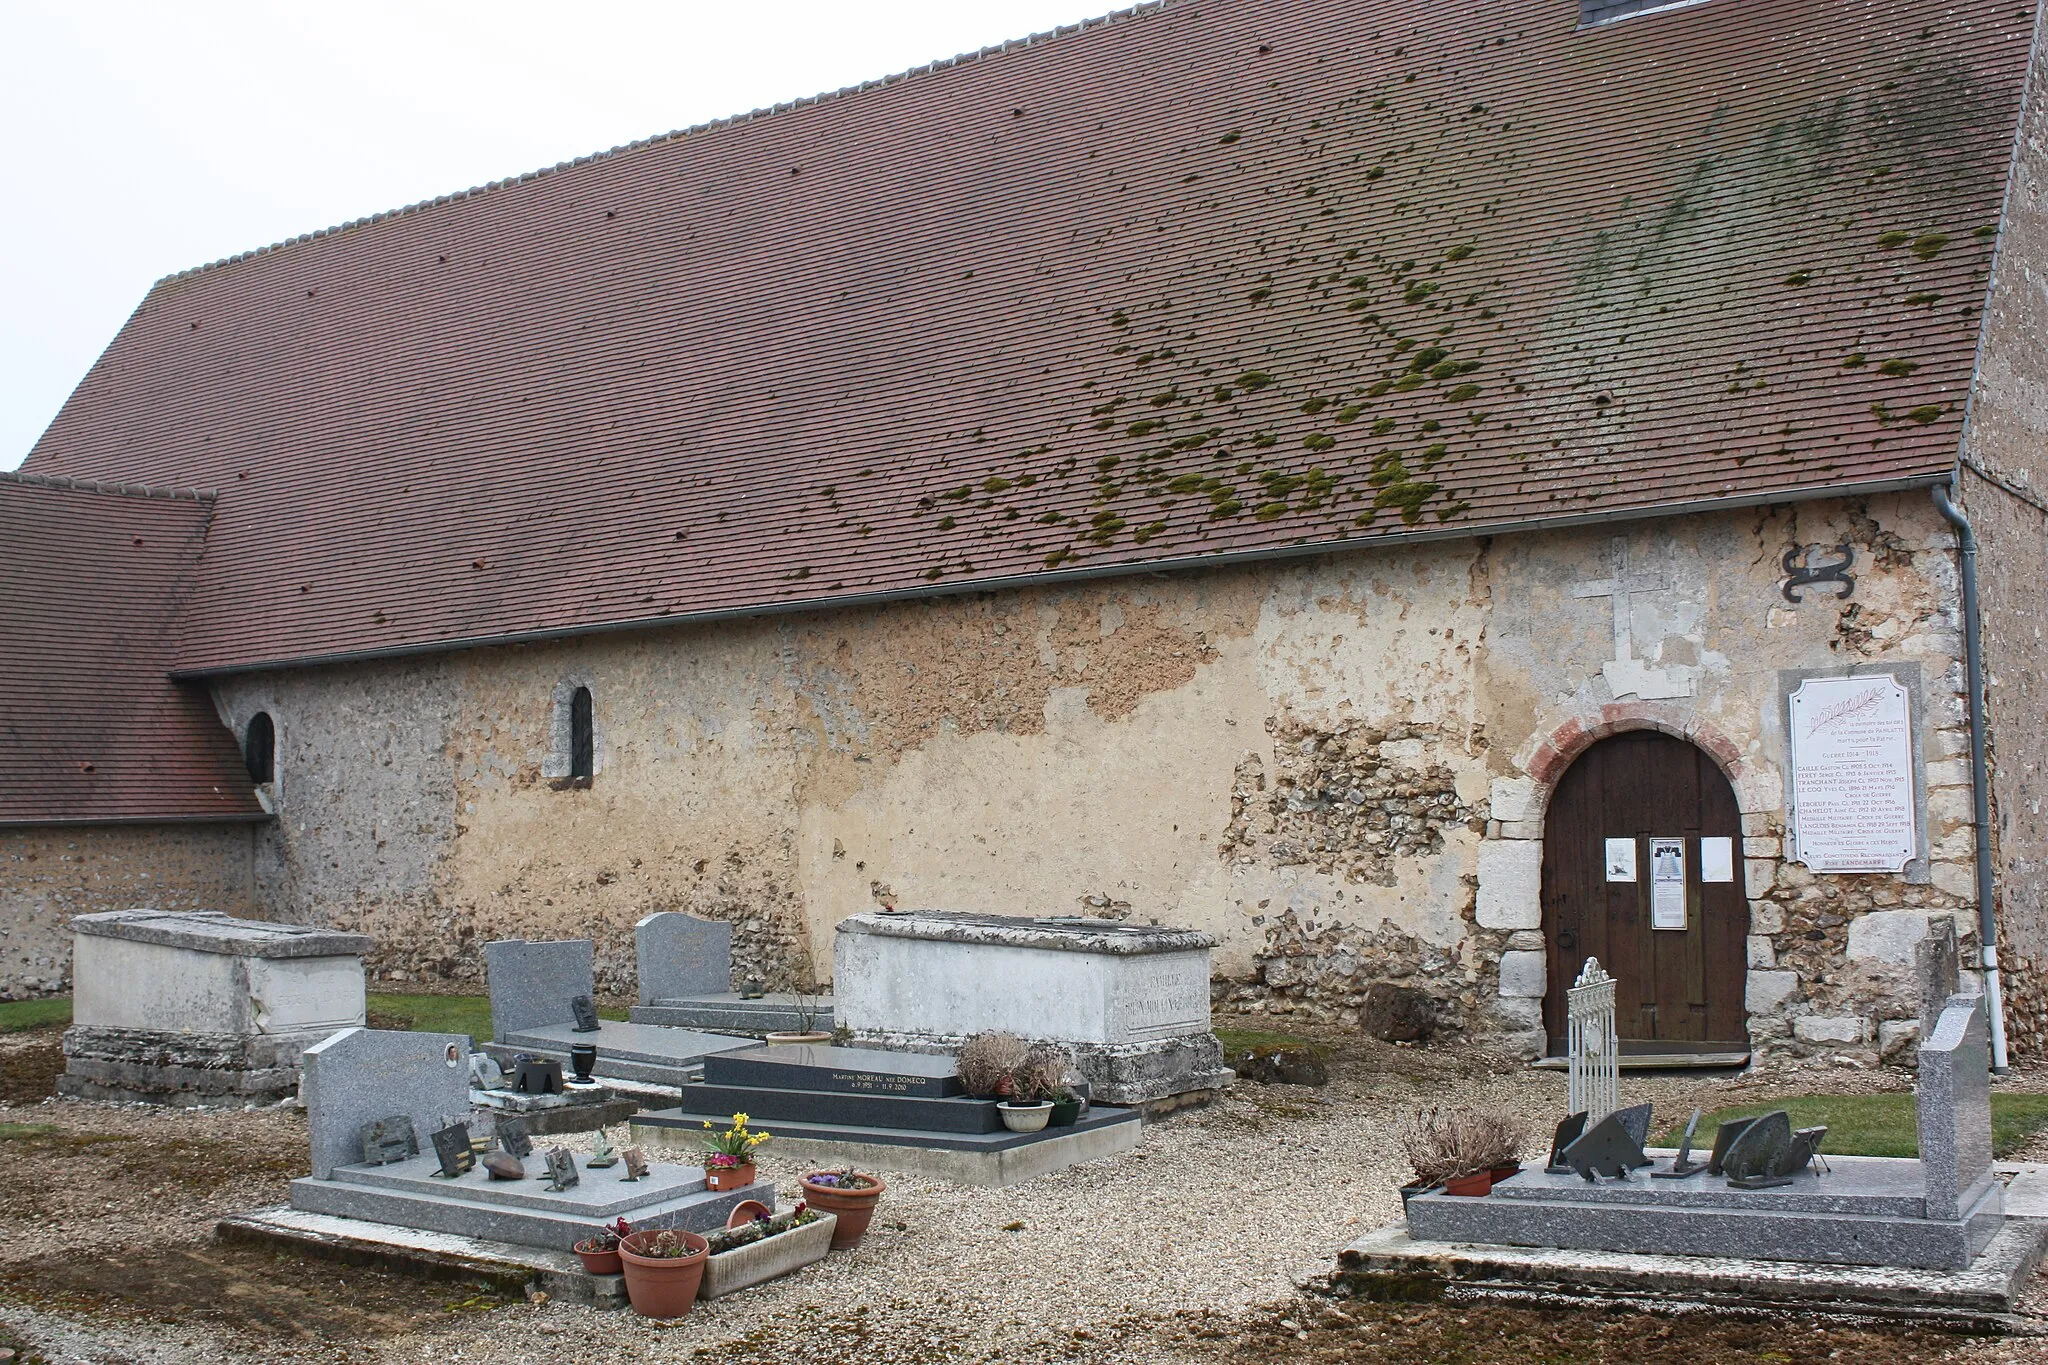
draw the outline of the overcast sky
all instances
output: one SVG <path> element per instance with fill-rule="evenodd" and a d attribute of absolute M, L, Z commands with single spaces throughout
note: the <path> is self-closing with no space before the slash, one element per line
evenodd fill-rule
<path fill-rule="evenodd" d="M 0 1 L 0 125 L 8 142 L 0 210 L 0 470 L 15 467 L 154 280 L 168 273 L 304 232 L 655 134 L 867 79 L 1102 12 L 1121 0 L 869 0 L 865 3 L 561 3 L 356 0 L 328 5 Z"/>

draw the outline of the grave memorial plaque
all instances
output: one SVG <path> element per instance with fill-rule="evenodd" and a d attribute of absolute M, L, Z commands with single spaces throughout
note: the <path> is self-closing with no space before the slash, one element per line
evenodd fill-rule
<path fill-rule="evenodd" d="M 523 1119 L 502 1113 L 495 1117 L 495 1131 L 499 1145 L 504 1152 L 516 1158 L 522 1159 L 531 1154 L 532 1144 L 530 1131 Z"/>
<path fill-rule="evenodd" d="M 1790 1173 L 1782 1168 L 1789 1164 L 1794 1151 L 1794 1139 L 1787 1111 L 1777 1110 L 1764 1115 L 1747 1126 L 1731 1144 L 1723 1161 L 1730 1188 L 1753 1190 L 1791 1185 Z"/>
<path fill-rule="evenodd" d="M 439 1176 L 453 1179 L 467 1173 L 475 1167 L 475 1155 L 467 1125 L 463 1123 L 455 1123 L 434 1132 L 430 1137 L 439 1161 Z"/>
<path fill-rule="evenodd" d="M 1558 1125 L 1555 1131 L 1549 1159 L 1546 1168 L 1546 1173 L 1561 1174 L 1572 1172 L 1573 1167 L 1564 1160 L 1563 1153 L 1586 1131 L 1587 1113 L 1580 1112 L 1570 1115 Z"/>
<path fill-rule="evenodd" d="M 1718 1176 L 1724 1174 L 1727 1155 L 1734 1142 L 1755 1119 L 1751 1118 L 1735 1118 L 1718 1125 L 1714 1146 L 1711 1151 L 1708 1167 L 1708 1174 Z"/>
<path fill-rule="evenodd" d="M 365 1123 L 361 1129 L 362 1159 L 365 1164 L 381 1165 L 394 1163 L 419 1155 L 415 1129 L 409 1116 L 395 1115 Z"/>
<path fill-rule="evenodd" d="M 1794 858 L 1816 872 L 1901 872 L 1916 856 L 1918 843 L 1909 694 L 1890 673 L 1805 680 L 1790 698 Z"/>
<path fill-rule="evenodd" d="M 547 1150 L 545 1158 L 549 1180 L 548 1190 L 558 1193 L 580 1183 L 580 1176 L 573 1156 L 567 1148 L 558 1146 Z"/>
<path fill-rule="evenodd" d="M 1598 1174 L 1626 1180 L 1631 1169 L 1651 1164 L 1623 1121 L 1621 1112 L 1608 1115 L 1562 1153 L 1565 1161 L 1584 1181 L 1592 1182 Z"/>
<path fill-rule="evenodd" d="M 1683 1132 L 1680 1148 L 1669 1171 L 1653 1171 L 1653 1177 L 1668 1179 L 1685 1178 L 1705 1170 L 1706 1164 L 1691 1160 L 1692 1143 L 1701 1117 L 1701 1110 L 1696 1106 Z"/>
<path fill-rule="evenodd" d="M 637 1182 L 648 1175 L 648 1163 L 641 1149 L 637 1148 L 628 1148 L 622 1154 L 626 1172 L 620 1179 L 624 1182 Z"/>
<path fill-rule="evenodd" d="M 579 994 L 571 998 L 570 1005 L 573 1032 L 585 1033 L 601 1031 L 601 1023 L 592 996 Z"/>
<path fill-rule="evenodd" d="M 1652 1105 L 1647 1103 L 1616 1110 L 1613 1115 L 1621 1124 L 1629 1136 L 1639 1148 L 1647 1145 L 1652 1118 Z M 1639 1165 L 1651 1164 L 1646 1157 Z"/>

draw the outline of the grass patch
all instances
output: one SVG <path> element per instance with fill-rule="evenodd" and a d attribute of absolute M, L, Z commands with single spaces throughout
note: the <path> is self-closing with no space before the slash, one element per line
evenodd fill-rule
<path fill-rule="evenodd" d="M 1216 1028 L 1214 1032 L 1226 1057 L 1252 1051 L 1268 1052 L 1290 1050 L 1304 1050 L 1319 1056 L 1323 1055 L 1323 1049 L 1311 1041 L 1281 1032 L 1253 1029 Z"/>
<path fill-rule="evenodd" d="M 47 1027 L 66 1027 L 71 1023 L 72 1003 L 69 997 L 60 996 L 0 1002 L 0 1033 L 22 1032 Z"/>
<path fill-rule="evenodd" d="M 54 1125 L 39 1123 L 0 1122 L 0 1142 L 45 1137 L 58 1131 Z"/>
<path fill-rule="evenodd" d="M 493 1035 L 488 996 L 424 994 L 371 993 L 368 997 L 369 1022 L 372 1027 L 429 1032 L 467 1034 L 475 1041 L 488 1041 Z M 600 1018 L 623 1021 L 628 1017 L 626 1009 L 619 1007 L 599 1007 Z"/>
<path fill-rule="evenodd" d="M 1729 1119 L 1758 1116 L 1780 1108 L 1787 1110 L 1794 1128 L 1824 1125 L 1829 1129 L 1822 1146 L 1823 1154 L 1899 1157 L 1918 1156 L 1915 1097 L 1907 1093 L 1869 1095 L 1792 1095 L 1752 1105 L 1725 1108 L 1703 1115 L 1694 1140 L 1696 1150 L 1711 1147 L 1716 1126 Z M 2048 1095 L 1994 1094 L 1991 1098 L 1994 1155 L 2002 1157 L 2017 1149 L 2027 1138 L 2048 1125 Z M 1658 1140 L 1658 1145 L 1676 1147 L 1684 1126 L 1677 1123 Z"/>

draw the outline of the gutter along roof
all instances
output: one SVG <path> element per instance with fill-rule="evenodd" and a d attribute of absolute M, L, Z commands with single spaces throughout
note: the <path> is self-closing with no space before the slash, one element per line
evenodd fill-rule
<path fill-rule="evenodd" d="M 1320 548 L 1932 481 L 1952 468 L 2024 75 L 2033 12 L 1987 0 L 1720 0 L 1577 33 L 1577 9 L 1549 0 L 1470 0 L 1447 7 L 1177 0 L 1166 5 L 761 115 L 693 130 L 175 276 L 158 284 L 29 457 L 32 472 L 221 489 L 171 667 L 199 673 L 656 622 Z"/>
<path fill-rule="evenodd" d="M 264 819 L 232 734 L 221 724 L 204 689 L 175 684 L 166 677 L 179 597 L 203 546 L 211 499 L 188 490 L 93 488 L 0 473 L 0 636 L 0 826 L 18 824 Z"/>

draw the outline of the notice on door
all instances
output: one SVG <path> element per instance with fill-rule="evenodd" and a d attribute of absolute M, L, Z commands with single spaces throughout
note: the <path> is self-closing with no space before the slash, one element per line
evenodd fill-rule
<path fill-rule="evenodd" d="M 1685 884 L 1684 843 L 1683 838 L 1652 838 L 1650 842 L 1651 882 L 1651 925 L 1653 929 L 1682 931 L 1687 928 Z"/>
<path fill-rule="evenodd" d="M 1701 880 L 1708 883 L 1729 883 L 1735 881 L 1732 838 L 1723 836 L 1707 836 L 1700 838 Z"/>
<path fill-rule="evenodd" d="M 1606 881 L 1631 883 L 1637 881 L 1636 860 L 1636 841 L 1633 837 L 1625 838 L 1605 838 L 1605 849 Z"/>
<path fill-rule="evenodd" d="M 1789 699 L 1793 789 L 1794 859 L 1819 872 L 1900 872 L 1917 854 L 1917 824 L 1914 805 L 1911 725 L 1907 691 L 1889 674 L 1809 679 Z"/>

